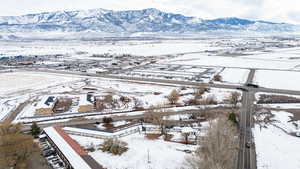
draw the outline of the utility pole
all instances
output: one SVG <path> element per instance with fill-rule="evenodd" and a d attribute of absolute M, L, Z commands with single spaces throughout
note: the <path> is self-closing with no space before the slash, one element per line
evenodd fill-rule
<path fill-rule="evenodd" d="M 148 148 L 148 164 L 152 163 L 151 162 L 150 159 L 150 155 L 149 150 Z"/>

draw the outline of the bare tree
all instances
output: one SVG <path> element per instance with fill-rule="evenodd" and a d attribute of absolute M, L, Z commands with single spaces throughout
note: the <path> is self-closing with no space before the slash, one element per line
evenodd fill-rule
<path fill-rule="evenodd" d="M 96 99 L 94 103 L 94 106 L 97 111 L 101 111 L 105 109 L 106 109 L 106 107 L 103 100 L 99 99 Z"/>
<path fill-rule="evenodd" d="M 140 99 L 136 98 L 133 98 L 134 109 L 137 110 L 143 110 L 144 108 L 143 107 L 143 103 Z"/>
<path fill-rule="evenodd" d="M 32 155 L 35 150 L 34 148 L 33 137 L 29 135 L 22 134 L 20 131 L 21 127 L 17 125 L 7 124 L 1 124 L 0 129 L 0 169 L 14 168 L 21 169 L 26 169 L 27 167 L 28 160 L 30 159 Z"/>
<path fill-rule="evenodd" d="M 171 105 L 172 104 L 176 104 L 178 101 L 180 97 L 180 95 L 177 90 L 173 90 L 167 97 Z"/>
<path fill-rule="evenodd" d="M 166 123 L 164 119 L 164 118 L 166 111 L 164 108 L 164 105 L 157 105 L 159 106 L 152 107 L 147 111 L 145 113 L 145 121 L 148 121 L 154 124 L 159 126 L 161 134 L 166 134 L 166 132 L 165 127 Z"/>
<path fill-rule="evenodd" d="M 221 82 L 222 80 L 222 76 L 218 74 L 214 76 L 213 79 L 214 81 L 218 81 Z"/>
<path fill-rule="evenodd" d="M 238 92 L 232 92 L 229 97 L 228 99 L 229 99 L 230 104 L 231 104 L 236 108 L 238 103 L 240 99 L 241 94 Z"/>
<path fill-rule="evenodd" d="M 208 129 L 207 135 L 202 141 L 202 145 L 197 150 L 194 155 L 186 160 L 187 168 L 192 169 L 231 169 L 235 168 L 238 152 L 238 134 L 237 129 L 234 124 L 230 121 L 228 121 L 226 117 L 220 117 L 217 121 L 213 121 Z"/>
<path fill-rule="evenodd" d="M 199 88 L 195 90 L 194 95 L 195 99 L 197 100 L 198 99 L 202 99 L 202 95 L 206 92 L 210 90 L 206 88 Z"/>
<path fill-rule="evenodd" d="M 182 134 L 183 138 L 184 136 L 184 143 L 187 144 L 189 143 L 189 137 L 190 133 L 186 132 L 185 132 L 183 133 Z"/>

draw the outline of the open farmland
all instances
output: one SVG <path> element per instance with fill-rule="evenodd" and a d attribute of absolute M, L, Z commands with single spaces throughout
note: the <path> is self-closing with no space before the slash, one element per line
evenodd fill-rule
<path fill-rule="evenodd" d="M 1 95 L 5 95 L 19 92 L 34 91 L 39 89 L 43 89 L 49 87 L 57 85 L 74 81 L 79 80 L 80 78 L 73 76 L 66 76 L 51 74 L 44 73 L 30 72 L 11 72 L 9 73 L 0 73 L 0 93 Z"/>
<path fill-rule="evenodd" d="M 50 127 L 49 131 L 56 131 L 51 126 L 59 126 L 85 149 L 90 157 L 103 166 L 110 169 L 121 168 L 146 168 L 171 169 L 185 166 L 186 158 L 194 154 L 198 144 L 214 143 L 203 141 L 206 136 L 207 127 L 212 125 L 224 116 L 227 120 L 230 113 L 237 117 L 235 121 L 251 134 L 238 136 L 238 132 L 230 138 L 240 138 L 238 146 L 243 149 L 246 155 L 235 152 L 237 160 L 251 160 L 250 165 L 256 164 L 254 152 L 257 156 L 259 169 L 276 165 L 276 158 L 269 155 L 272 150 L 279 156 L 282 152 L 291 150 L 288 144 L 282 143 L 276 143 L 268 145 L 268 150 L 262 148 L 266 141 L 279 136 L 288 143 L 297 142 L 295 135 L 297 129 L 294 124 L 298 124 L 299 110 L 298 95 L 300 95 L 300 89 L 297 85 L 298 69 L 300 62 L 298 62 L 298 41 L 282 41 L 270 38 L 259 38 L 213 39 L 193 40 L 147 40 L 99 41 L 73 41 L 69 43 L 49 41 L 33 42 L 18 42 L 14 45 L 10 42 L 1 42 L 0 76 L 0 120 L 15 123 L 23 123 L 25 131 L 29 131 L 31 125 L 35 122 L 44 129 Z M 118 156 L 102 151 L 101 146 L 109 137 L 117 137 L 122 141 L 127 143 L 128 150 L 123 154 Z M 272 117 L 275 123 L 262 130 L 258 130 L 259 124 L 251 118 L 264 109 L 273 113 Z M 289 158 L 290 166 L 298 166 L 297 158 Z M 264 93 L 263 102 L 259 102 L 260 93 Z M 153 112 L 160 117 L 149 117 Z M 160 156 L 164 152 L 173 154 Z M 249 152 L 251 157 L 243 159 Z M 162 134 L 164 127 L 168 134 Z M 285 112 L 289 112 L 290 119 Z M 271 40 L 273 43 L 264 43 Z"/>

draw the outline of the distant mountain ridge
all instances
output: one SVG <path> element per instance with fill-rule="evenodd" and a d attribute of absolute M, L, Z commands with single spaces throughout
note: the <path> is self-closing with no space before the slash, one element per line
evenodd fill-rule
<path fill-rule="evenodd" d="M 167 13 L 150 7 L 149 9 L 139 10 L 117 11 L 101 9 L 66 11 L 48 12 L 18 16 L 4 16 L 0 17 L 0 32 L 3 33 L 30 32 L 53 32 L 57 31 L 62 32 L 91 32 L 114 33 L 131 33 L 146 32 L 157 33 L 161 32 L 184 33 L 195 33 L 199 32 L 223 30 L 226 31 L 243 31 L 266 32 L 293 32 L 298 27 L 295 25 L 284 23 L 277 23 L 262 21 L 255 21 L 237 18 L 222 18 L 207 20 L 195 17 L 190 17 L 179 14 Z"/>

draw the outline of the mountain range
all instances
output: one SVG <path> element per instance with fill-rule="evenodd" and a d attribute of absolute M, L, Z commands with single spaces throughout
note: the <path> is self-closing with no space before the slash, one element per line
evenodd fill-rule
<path fill-rule="evenodd" d="M 185 16 L 180 14 L 168 13 L 152 8 L 140 10 L 117 11 L 101 9 L 67 11 L 48 12 L 35 14 L 30 14 L 19 16 L 0 16 L 0 32 L 8 34 L 17 33 L 39 32 L 43 33 L 52 32 L 61 32 L 74 33 L 83 32 L 106 33 L 112 33 L 117 34 L 124 33 L 128 34 L 139 33 L 163 33 L 167 32 L 176 33 L 194 33 L 212 31 L 227 31 L 266 32 L 293 32 L 298 30 L 298 26 L 286 23 L 278 23 L 263 21 L 256 21 L 234 17 L 213 19 L 209 20 L 196 17 Z"/>

